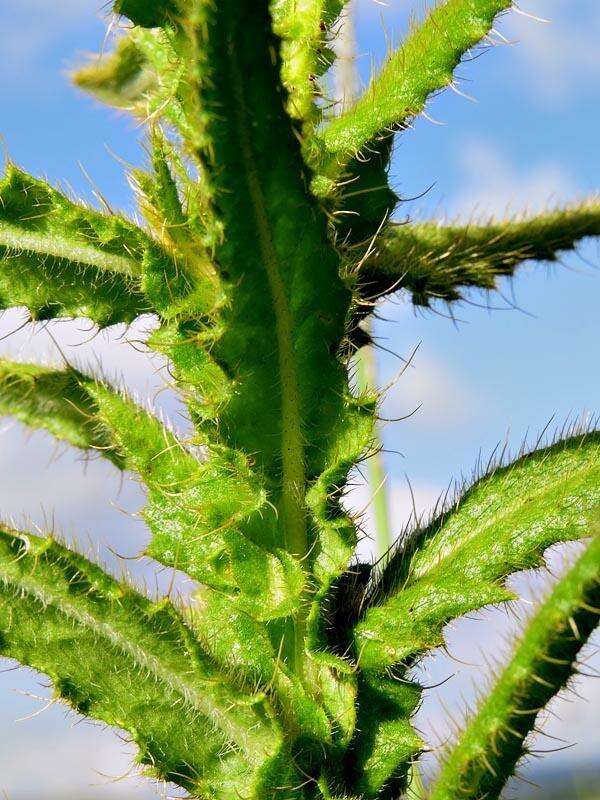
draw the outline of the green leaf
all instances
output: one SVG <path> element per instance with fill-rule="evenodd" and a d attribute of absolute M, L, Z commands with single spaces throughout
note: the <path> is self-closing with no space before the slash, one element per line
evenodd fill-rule
<path fill-rule="evenodd" d="M 74 84 L 109 105 L 120 108 L 135 109 L 141 104 L 145 114 L 146 98 L 151 94 L 156 93 L 159 76 L 150 62 L 142 44 L 157 39 L 152 32 L 135 29 L 117 41 L 114 51 L 104 55 L 94 55 L 86 65 L 77 69 L 72 76 Z"/>
<path fill-rule="evenodd" d="M 600 201 L 594 197 L 582 203 L 536 216 L 504 221 L 492 221 L 488 224 L 448 225 L 431 222 L 389 226 L 382 234 L 373 253 L 368 258 L 358 276 L 362 292 L 369 296 L 380 296 L 403 289 L 411 292 L 414 305 L 428 306 L 432 300 L 439 299 L 449 302 L 461 299 L 461 288 L 466 287 L 494 290 L 499 276 L 511 276 L 520 265 L 529 260 L 556 261 L 560 252 L 573 249 L 584 237 L 600 235 Z"/>
<path fill-rule="evenodd" d="M 129 110 L 144 121 L 163 119 L 177 129 L 183 124 L 179 95 L 180 83 L 183 69 L 172 46 L 168 32 L 161 29 L 147 29 L 135 27 L 119 38 L 113 51 L 96 55 L 86 64 L 73 72 L 72 79 L 75 85 L 108 105 Z"/>
<path fill-rule="evenodd" d="M 202 4 L 195 16 L 182 12 L 175 46 L 181 62 L 189 66 L 182 105 L 189 120 L 202 120 L 202 131 L 186 144 L 200 164 L 200 173 L 220 233 L 213 252 L 226 297 L 207 324 L 193 319 L 163 329 L 153 337 L 152 344 L 173 359 L 176 376 L 186 386 L 194 418 L 208 446 L 233 460 L 253 459 L 256 486 L 262 486 L 264 504 L 259 515 L 248 519 L 242 530 L 270 548 L 281 547 L 304 561 L 307 572 L 313 564 L 319 586 L 318 605 L 331 580 L 345 568 L 356 542 L 355 528 L 338 504 L 348 469 L 367 445 L 370 437 L 372 404 L 360 403 L 350 395 L 346 368 L 338 359 L 351 299 L 339 276 L 339 260 L 328 238 L 327 220 L 308 190 L 309 177 L 303 163 L 298 139 L 283 107 L 279 64 L 267 3 L 224 1 L 215 6 Z M 284 658 L 304 660 L 307 619 L 302 619 L 307 602 L 295 621 L 298 635 L 286 638 Z M 319 613 L 313 612 L 312 642 L 317 643 Z"/>
<path fill-rule="evenodd" d="M 0 309 L 24 305 L 33 318 L 42 320 L 60 317 L 88 317 L 101 326 L 130 321 L 151 308 L 140 290 L 141 266 L 149 241 L 146 235 L 133 224 L 120 217 L 104 215 L 86 207 L 75 204 L 43 182 L 31 177 L 9 164 L 0 185 Z"/>
<path fill-rule="evenodd" d="M 586 550 L 567 574 L 555 587 L 546 601 L 532 618 L 515 652 L 455 745 L 445 757 L 442 769 L 429 795 L 432 800 L 478 800 L 483 797 L 496 800 L 521 758 L 529 751 L 525 740 L 534 728 L 538 714 L 577 672 L 576 658 L 600 620 L 600 535 L 596 534 Z"/>
<path fill-rule="evenodd" d="M 11 415 L 30 428 L 46 430 L 56 437 L 78 448 L 97 452 L 114 463 L 118 468 L 125 469 L 125 459 L 117 450 L 112 431 L 104 426 L 98 418 L 98 406 L 84 385 L 87 379 L 80 373 L 74 370 L 60 370 L 29 364 L 18 363 L 0 359 L 0 415 Z"/>
<path fill-rule="evenodd" d="M 418 709 L 421 699 L 421 687 L 407 679 L 405 675 L 397 675 L 391 669 L 387 675 L 365 673 L 359 678 L 358 697 L 358 715 L 356 726 L 357 733 L 345 757 L 345 772 L 351 792 L 365 799 L 395 800 L 406 790 L 408 769 L 423 750 L 424 744 L 412 724 L 411 719 Z"/>
<path fill-rule="evenodd" d="M 148 550 L 149 555 L 166 566 L 184 570 L 193 578 L 239 598 L 239 605 L 260 619 L 289 614 L 295 609 L 305 584 L 305 575 L 297 561 L 275 544 L 271 551 L 265 549 L 259 535 L 261 522 L 268 513 L 273 514 L 259 485 L 241 455 L 236 461 L 215 451 L 209 460 L 201 460 L 153 415 L 107 385 L 73 369 L 60 370 L 0 360 L 0 414 L 12 415 L 31 428 L 41 428 L 76 447 L 97 452 L 120 468 L 136 471 L 142 478 L 148 490 L 148 503 L 143 513 L 153 534 Z M 246 537 L 250 532 L 256 540 Z"/>
<path fill-rule="evenodd" d="M 258 687 L 268 692 L 279 714 L 288 737 L 301 740 L 303 753 L 298 756 L 303 760 L 321 751 L 332 743 L 332 726 L 324 710 L 305 688 L 300 676 L 294 673 L 280 658 L 281 641 L 277 636 L 280 632 L 275 624 L 270 630 L 239 609 L 240 603 L 232 602 L 222 595 L 211 590 L 201 589 L 196 596 L 196 602 L 199 613 L 194 615 L 194 630 L 207 651 L 219 666 L 237 676 L 243 687 Z"/>
<path fill-rule="evenodd" d="M 168 602 L 152 603 L 131 588 L 110 578 L 101 569 L 53 541 L 0 528 L 0 653 L 49 675 L 57 695 L 79 712 L 127 731 L 139 748 L 138 760 L 151 767 L 152 774 L 186 788 L 194 797 L 229 800 L 241 784 L 252 799 L 296 797 L 291 788 L 299 780 L 291 773 L 286 746 L 263 693 L 247 694 L 231 687 L 227 678 L 202 651 L 187 624 Z"/>
<path fill-rule="evenodd" d="M 168 273 L 156 259 L 154 264 L 147 262 L 144 266 L 143 288 L 165 321 L 175 318 L 196 319 L 201 315 L 211 316 L 226 299 L 226 294 L 222 288 L 212 256 L 214 230 L 210 231 L 206 219 L 210 215 L 207 199 L 202 197 L 202 186 L 191 176 L 175 146 L 160 128 L 154 128 L 150 135 L 151 153 L 149 171 L 135 170 L 132 175 L 137 189 L 140 209 L 154 231 L 160 231 L 161 240 L 168 251 L 174 254 L 173 267 Z M 220 232 L 215 236 L 220 240 Z"/>
<path fill-rule="evenodd" d="M 511 6 L 511 0 L 447 0 L 433 9 L 424 23 L 414 28 L 399 49 L 390 53 L 385 64 L 353 107 L 331 120 L 321 133 L 320 142 L 323 152 L 324 175 L 338 174 L 344 164 L 377 138 L 406 127 L 412 118 L 422 112 L 429 95 L 452 84 L 454 71 L 467 51 L 476 45 L 488 33 L 497 15 Z"/>
<path fill-rule="evenodd" d="M 354 783 L 367 798 L 393 799 L 404 789 L 409 766 L 421 748 L 417 735 L 410 727 L 410 719 L 418 703 L 419 692 L 406 673 L 420 655 L 443 643 L 442 628 L 453 619 L 487 605 L 513 599 L 513 595 L 504 585 L 504 579 L 513 572 L 540 566 L 545 549 L 558 542 L 585 537 L 600 508 L 600 432 L 573 437 L 524 456 L 509 466 L 495 469 L 468 489 L 448 510 L 399 546 L 365 600 L 366 613 L 354 630 L 354 648 L 368 688 L 365 700 L 358 696 L 361 712 L 356 728 L 363 733 L 354 739 L 347 759 L 354 772 Z"/>
<path fill-rule="evenodd" d="M 184 571 L 193 578 L 238 600 L 240 608 L 262 620 L 292 613 L 296 608 L 306 580 L 299 562 L 275 543 L 266 539 L 263 528 L 273 523 L 274 512 L 258 479 L 241 453 L 213 448 L 199 458 L 156 418 L 134 403 L 97 382 L 88 381 L 86 387 L 98 408 L 98 419 L 112 434 L 117 447 L 127 465 L 141 476 L 148 491 L 148 503 L 143 514 L 153 534 L 147 553 L 161 563 Z"/>
<path fill-rule="evenodd" d="M 331 29 L 347 0 L 310 0 L 300 3 L 295 0 L 271 0 L 271 10 L 274 31 L 282 40 L 281 54 L 282 64 L 282 80 L 289 94 L 288 101 L 288 110 L 291 116 L 304 122 L 306 133 L 310 132 L 310 128 L 319 121 L 321 115 L 320 110 L 315 101 L 320 94 L 319 79 L 331 66 L 334 56 L 332 49 L 328 46 Z"/>
<path fill-rule="evenodd" d="M 401 546 L 383 570 L 371 604 L 355 632 L 356 649 L 364 670 L 379 670 L 400 662 L 411 662 L 422 653 L 443 643 L 442 628 L 448 621 L 489 604 L 511 599 L 513 595 L 502 583 L 513 572 L 540 566 L 545 550 L 554 543 L 585 537 L 600 508 L 600 431 L 568 438 L 524 456 L 509 466 L 495 469 L 476 483 L 457 500 L 451 509 L 414 534 L 405 546 Z"/>

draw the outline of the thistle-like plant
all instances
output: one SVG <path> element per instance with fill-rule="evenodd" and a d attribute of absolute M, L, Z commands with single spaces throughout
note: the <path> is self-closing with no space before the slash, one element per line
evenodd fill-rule
<path fill-rule="evenodd" d="M 49 675 L 57 695 L 78 711 L 128 732 L 150 772 L 206 799 L 397 798 L 406 788 L 411 766 L 425 747 L 411 723 L 422 694 L 410 670 L 424 654 L 443 643 L 443 626 L 463 614 L 513 598 L 504 581 L 513 572 L 542 565 L 544 550 L 560 541 L 591 538 L 591 543 L 530 622 L 508 666 L 447 756 L 429 795 L 436 800 L 496 798 L 525 751 L 538 713 L 575 673 L 577 654 L 597 622 L 600 597 L 600 431 L 582 431 L 488 471 L 437 517 L 402 540 L 377 569 L 354 560 L 358 528 L 341 505 L 349 470 L 376 448 L 374 429 L 378 397 L 350 388 L 350 360 L 369 340 L 365 325 L 376 299 L 392 292 L 411 292 L 414 304 L 459 300 L 464 286 L 488 289 L 527 259 L 549 261 L 587 236 L 600 234 L 600 204 L 597 199 L 538 217 L 460 228 L 434 223 L 395 225 L 390 219 L 398 200 L 386 179 L 393 135 L 404 132 L 433 94 L 452 84 L 454 67 L 481 41 L 512 0 L 445 0 L 411 31 L 354 104 L 337 114 L 318 88 L 333 59 L 331 46 L 344 0 L 118 0 L 114 10 L 132 22 L 112 52 L 76 73 L 76 83 L 110 104 L 130 110 L 148 123 L 149 167 L 131 174 L 145 225 L 84 207 L 9 164 L 0 187 L 0 306 L 25 306 L 33 320 L 86 316 L 101 328 L 151 313 L 159 320 L 146 345 L 168 359 L 174 383 L 187 405 L 195 434 L 185 441 L 123 392 L 80 370 L 0 361 L 0 411 L 137 474 L 147 489 L 148 554 L 162 565 L 184 571 L 201 586 L 187 609 L 151 600 L 53 539 L 0 528 L 0 653 Z"/>

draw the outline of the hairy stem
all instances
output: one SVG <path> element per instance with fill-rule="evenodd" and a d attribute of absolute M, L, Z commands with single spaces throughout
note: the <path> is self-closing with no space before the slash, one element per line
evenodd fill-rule
<path fill-rule="evenodd" d="M 234 111 L 238 137 L 245 169 L 244 177 L 252 204 L 261 257 L 267 274 L 273 303 L 278 350 L 281 398 L 281 443 L 282 489 L 280 505 L 280 516 L 286 550 L 301 558 L 305 557 L 308 547 L 304 454 L 299 403 L 299 392 L 293 336 L 293 320 L 281 272 L 283 267 L 273 243 L 270 221 L 249 132 L 252 128 L 252 116 L 245 100 L 243 76 L 234 46 L 228 47 L 228 62 L 231 86 L 235 96 Z M 292 669 L 301 676 L 304 645 L 305 615 L 299 613 L 293 622 Z M 227 13 L 226 20 L 231 21 L 232 15 Z"/>

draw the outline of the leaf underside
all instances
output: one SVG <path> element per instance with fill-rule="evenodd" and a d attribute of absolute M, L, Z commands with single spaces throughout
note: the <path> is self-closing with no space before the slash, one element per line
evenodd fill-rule
<path fill-rule="evenodd" d="M 419 747 L 409 719 L 418 706 L 420 690 L 410 683 L 409 669 L 420 656 L 443 644 L 443 627 L 452 620 L 483 607 L 514 599 L 514 595 L 503 583 L 513 572 L 542 566 L 544 550 L 556 543 L 586 537 L 600 514 L 600 433 L 592 432 L 567 439 L 534 452 L 505 467 L 494 469 L 459 497 L 450 509 L 401 543 L 372 584 L 363 617 L 354 630 L 354 651 L 375 700 L 363 708 L 356 726 L 363 732 L 350 759 L 365 797 L 394 797 L 406 777 L 407 762 L 406 753 L 394 749 L 397 742 L 416 756 Z M 390 720 L 381 710 L 395 694 L 399 695 L 398 713 Z"/>
<path fill-rule="evenodd" d="M 25 305 L 33 319 L 44 320 L 59 317 L 89 317 L 101 327 L 118 322 L 130 322 L 136 317 L 151 309 L 140 288 L 141 264 L 148 241 L 137 227 L 118 217 L 105 215 L 73 203 L 55 190 L 9 165 L 0 186 L 0 309 Z"/>
<path fill-rule="evenodd" d="M 127 731 L 139 747 L 138 759 L 158 777 L 179 784 L 200 798 L 230 798 L 239 782 L 247 788 L 247 797 L 264 798 L 276 781 L 286 781 L 286 759 L 282 759 L 282 738 L 264 695 L 239 693 L 197 644 L 191 630 L 168 602 L 152 603 L 129 587 L 108 577 L 102 570 L 54 541 L 0 528 L 0 652 L 50 676 L 57 696 L 66 701 L 78 712 Z"/>
<path fill-rule="evenodd" d="M 499 277 L 513 275 L 518 267 L 528 261 L 555 262 L 562 251 L 572 250 L 578 242 L 587 237 L 600 235 L 600 201 L 592 198 L 580 205 L 552 211 L 533 217 L 502 221 L 491 221 L 487 224 L 444 225 L 433 222 L 390 227 L 377 243 L 375 250 L 367 259 L 358 276 L 364 296 L 379 297 L 403 289 L 411 292 L 414 305 L 427 306 L 436 299 L 451 302 L 461 299 L 462 289 L 471 287 L 494 291 Z"/>
<path fill-rule="evenodd" d="M 475 800 L 481 797 L 496 799 L 522 757 L 528 753 L 527 737 L 533 730 L 540 711 L 577 673 L 577 657 L 588 638 L 597 626 L 600 613 L 600 537 L 596 529 L 593 540 L 574 566 L 555 587 L 546 601 L 530 621 L 514 654 L 456 744 L 445 758 L 442 770 L 431 791 L 431 800 Z"/>

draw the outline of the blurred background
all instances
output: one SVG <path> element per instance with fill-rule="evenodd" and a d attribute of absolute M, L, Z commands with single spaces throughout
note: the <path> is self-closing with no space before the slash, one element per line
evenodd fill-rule
<path fill-rule="evenodd" d="M 399 533 L 415 511 L 425 515 L 452 481 L 470 476 L 477 460 L 505 441 L 516 451 L 549 423 L 550 429 L 600 411 L 600 281 L 598 244 L 590 242 L 552 267 L 533 265 L 491 297 L 473 292 L 450 320 L 445 307 L 417 314 L 403 296 L 382 305 L 375 329 L 380 386 L 388 386 L 383 415 L 394 419 L 421 407 L 410 419 L 384 427 L 387 482 L 394 530 Z M 523 10 L 550 21 L 542 22 L 512 11 L 501 20 L 484 55 L 459 69 L 460 87 L 475 103 L 448 91 L 430 104 L 427 115 L 397 141 L 392 171 L 395 187 L 403 198 L 425 195 L 400 207 L 398 217 L 468 219 L 558 204 L 598 190 L 600 184 L 598 83 L 600 78 L 600 6 L 596 0 L 523 0 Z M 143 132 L 127 116 L 100 106 L 69 87 L 67 72 L 103 44 L 108 25 L 103 0 L 4 0 L 0 5 L 0 132 L 7 157 L 35 176 L 43 176 L 93 203 L 96 188 L 115 209 L 135 212 L 123 167 L 144 163 Z M 151 564 L 120 559 L 138 554 L 145 544 L 144 526 L 133 515 L 144 501 L 139 487 L 100 461 L 86 461 L 41 433 L 30 434 L 9 419 L 0 421 L 0 516 L 22 527 L 57 532 L 118 572 L 126 568 L 152 592 L 163 593 L 172 576 L 155 572 Z M 128 772 L 133 748 L 112 731 L 82 720 L 51 699 L 45 678 L 2 662 L 10 671 L 0 674 L 0 795 L 13 800 L 108 800 L 153 798 L 172 791 Z M 524 600 L 505 611 L 492 610 L 456 624 L 448 632 L 448 652 L 421 665 L 422 679 L 431 688 L 418 717 L 418 726 L 434 748 L 427 769 L 434 769 L 435 748 L 447 740 L 508 650 L 507 640 L 552 578 L 545 573 L 520 576 L 513 583 Z M 163 364 L 132 347 L 153 321 L 149 318 L 129 330 L 114 328 L 100 335 L 84 322 L 21 327 L 25 316 L 17 311 L 0 316 L 0 355 L 60 364 L 58 345 L 72 362 L 94 369 L 100 360 L 105 374 L 153 400 L 183 429 L 187 424 L 180 405 L 165 388 Z M 573 691 L 556 701 L 533 748 L 542 751 L 574 745 L 526 765 L 506 796 L 529 798 L 600 798 L 600 682 L 582 676 Z M 422 15 L 425 3 L 408 0 L 355 0 L 358 64 L 363 83 L 391 45 L 402 40 L 412 11 Z M 370 533 L 369 491 L 358 474 L 348 503 L 356 510 L 367 508 L 365 528 Z M 574 548 L 555 548 L 549 560 L 554 577 L 573 556 Z M 586 674 L 600 668 L 597 637 L 586 652 Z M 411 366 L 396 380 L 402 361 L 419 345 Z M 368 556 L 373 546 L 366 537 L 360 551 Z"/>

